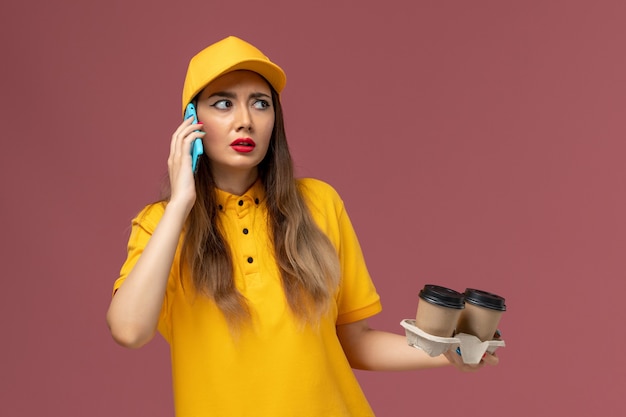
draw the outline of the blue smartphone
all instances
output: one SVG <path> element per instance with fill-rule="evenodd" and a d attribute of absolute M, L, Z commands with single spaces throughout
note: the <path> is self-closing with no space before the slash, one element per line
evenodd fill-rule
<path fill-rule="evenodd" d="M 203 154 L 203 147 L 201 139 L 197 139 L 193 142 L 191 150 L 192 162 L 192 169 L 195 174 L 197 167 L 197 163 L 199 156 Z M 186 120 L 191 117 L 193 117 L 193 124 L 198 123 L 198 121 L 195 107 L 193 103 L 189 103 L 186 108 L 184 118 Z"/>

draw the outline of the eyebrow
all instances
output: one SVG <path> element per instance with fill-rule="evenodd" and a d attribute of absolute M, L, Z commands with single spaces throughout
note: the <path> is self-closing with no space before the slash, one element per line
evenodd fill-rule
<path fill-rule="evenodd" d="M 223 97 L 231 99 L 235 99 L 236 97 L 237 96 L 233 93 L 228 91 L 219 91 L 210 95 L 208 98 L 217 97 L 215 96 Z M 258 92 L 250 94 L 249 98 L 266 98 L 271 99 L 271 96 L 267 94 L 261 92 Z"/>

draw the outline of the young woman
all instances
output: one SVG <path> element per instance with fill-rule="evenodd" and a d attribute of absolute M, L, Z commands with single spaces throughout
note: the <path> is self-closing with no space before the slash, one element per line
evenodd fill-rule
<path fill-rule="evenodd" d="M 373 416 L 351 368 L 378 370 L 406 370 L 453 365 L 462 370 L 476 370 L 486 363 L 497 364 L 497 357 L 488 354 L 479 366 L 464 365 L 458 355 L 450 353 L 434 358 L 408 345 L 404 336 L 370 329 L 366 320 L 381 310 L 379 297 L 371 280 L 354 231 L 339 195 L 329 185 L 314 179 L 295 179 L 285 135 L 279 94 L 285 85 L 285 73 L 252 45 L 231 36 L 204 49 L 190 61 L 183 93 L 183 110 L 190 101 L 197 107 L 198 124 L 185 119 L 172 136 L 168 162 L 171 193 L 164 201 L 147 206 L 133 221 L 127 259 L 114 286 L 114 295 L 106 318 L 114 339 L 123 346 L 137 348 L 147 343 L 158 330 L 170 344 L 176 416 L 321 416 Z M 195 139 L 201 139 L 205 148 L 196 172 L 192 172 L 191 146 Z"/>

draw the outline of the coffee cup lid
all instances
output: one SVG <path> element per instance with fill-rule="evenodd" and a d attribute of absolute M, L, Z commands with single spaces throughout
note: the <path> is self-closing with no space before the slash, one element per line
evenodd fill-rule
<path fill-rule="evenodd" d="M 463 294 L 448 288 L 436 285 L 429 285 L 431 284 L 423 286 L 425 287 L 419 292 L 419 297 L 432 304 L 455 309 L 464 309 L 464 298 Z"/>
<path fill-rule="evenodd" d="M 467 288 L 464 293 L 465 301 L 475 305 L 495 310 L 506 311 L 505 299 L 498 295 L 484 291 L 476 289 L 471 288 Z"/>

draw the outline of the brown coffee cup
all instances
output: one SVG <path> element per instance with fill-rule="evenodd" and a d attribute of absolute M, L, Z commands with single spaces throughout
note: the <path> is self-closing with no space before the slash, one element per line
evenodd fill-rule
<path fill-rule="evenodd" d="M 461 313 L 464 308 L 464 297 L 461 293 L 445 287 L 434 285 L 425 285 L 419 294 L 415 325 L 421 330 L 431 335 L 442 337 L 451 337 L 455 334 L 455 329 Z"/>
<path fill-rule="evenodd" d="M 505 299 L 501 296 L 477 289 L 468 288 L 464 293 L 465 299 L 465 308 L 460 315 L 457 327 L 457 333 L 464 333 L 473 335 L 477 337 L 482 341 L 489 341 L 493 339 L 502 315 L 506 310 Z"/>

